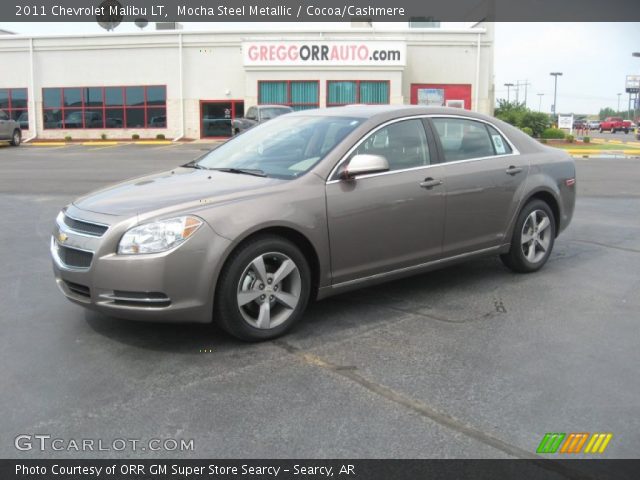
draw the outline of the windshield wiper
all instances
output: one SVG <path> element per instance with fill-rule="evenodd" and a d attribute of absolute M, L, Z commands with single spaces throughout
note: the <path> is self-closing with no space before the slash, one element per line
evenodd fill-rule
<path fill-rule="evenodd" d="M 257 169 L 232 168 L 211 168 L 210 170 L 220 171 L 230 173 L 251 175 L 261 177 L 267 177 L 264 171 Z"/>
<path fill-rule="evenodd" d="M 207 168 L 200 165 L 194 161 L 192 161 L 185 164 L 181 166 L 184 168 L 205 169 Z"/>

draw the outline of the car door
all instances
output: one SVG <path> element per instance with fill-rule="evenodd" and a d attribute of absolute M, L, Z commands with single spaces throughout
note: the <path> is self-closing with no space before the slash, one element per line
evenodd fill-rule
<path fill-rule="evenodd" d="M 8 114 L 4 110 L 0 110 L 0 139 L 5 139 L 10 138 L 11 133 L 9 132 L 10 128 L 10 123 Z"/>
<path fill-rule="evenodd" d="M 443 167 L 430 163 L 435 154 L 435 143 L 426 133 L 424 120 L 415 118 L 392 122 L 379 127 L 362 139 L 347 156 L 327 183 L 326 189 L 328 224 L 331 253 L 331 262 L 334 285 L 426 262 L 440 256 L 443 233 L 444 217 L 444 191 L 440 182 Z M 345 180 L 340 179 L 341 170 L 348 167 L 349 160 L 358 154 L 384 155 L 389 164 L 389 171 L 359 176 Z"/>
<path fill-rule="evenodd" d="M 444 231 L 443 256 L 447 257 L 497 246 L 509 241 L 504 237 L 510 220 L 518 210 L 529 167 L 526 156 L 520 155 L 512 144 L 493 126 L 485 122 L 473 119 L 449 116 L 437 117 L 430 118 L 439 147 L 441 163 L 444 169 L 446 215 Z"/>

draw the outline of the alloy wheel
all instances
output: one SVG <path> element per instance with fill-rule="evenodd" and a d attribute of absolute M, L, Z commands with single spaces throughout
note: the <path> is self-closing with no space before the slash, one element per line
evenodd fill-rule
<path fill-rule="evenodd" d="M 302 290 L 302 282 L 299 268 L 292 259 L 283 253 L 273 252 L 263 254 L 253 259 L 245 269 L 240 277 L 237 289 L 237 302 L 241 315 L 248 324 L 259 329 L 272 329 L 284 323 L 291 315 L 299 304 Z"/>
<path fill-rule="evenodd" d="M 521 236 L 521 245 L 522 251 L 527 261 L 533 264 L 540 262 L 545 258 L 551 242 L 551 223 L 547 214 L 542 210 L 533 210 L 527 217 L 523 225 Z"/>

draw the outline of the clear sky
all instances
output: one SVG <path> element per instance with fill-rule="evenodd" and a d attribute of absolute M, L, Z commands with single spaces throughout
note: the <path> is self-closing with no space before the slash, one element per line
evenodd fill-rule
<path fill-rule="evenodd" d="M 640 23 L 497 23 L 495 45 L 495 78 L 496 98 L 507 98 L 505 83 L 528 82 L 527 93 L 527 103 L 530 108 L 538 109 L 540 97 L 536 95 L 542 93 L 541 111 L 549 112 L 553 97 L 553 79 L 548 73 L 552 71 L 564 72 L 558 81 L 558 111 L 565 113 L 597 113 L 601 107 L 617 108 L 618 93 L 622 93 L 620 108 L 626 108 L 628 97 L 624 92 L 625 77 L 629 74 L 640 74 L 640 58 L 631 57 L 631 52 L 640 51 Z M 6 29 L 18 33 L 41 34 L 102 32 L 101 28 L 95 23 L 0 23 L 0 29 Z M 286 23 L 255 23 L 251 24 L 227 23 L 184 23 L 184 30 L 232 29 L 237 28 L 264 30 L 282 29 L 331 28 L 348 27 L 348 24 L 330 23 Z M 117 32 L 135 31 L 139 29 L 132 24 L 123 24 L 117 28 Z M 397 28 L 400 24 L 375 23 L 375 29 Z M 463 23 L 443 23 L 442 27 L 463 27 Z M 524 101 L 524 87 L 520 87 L 519 100 Z M 515 91 L 511 88 L 511 99 L 515 99 Z"/>

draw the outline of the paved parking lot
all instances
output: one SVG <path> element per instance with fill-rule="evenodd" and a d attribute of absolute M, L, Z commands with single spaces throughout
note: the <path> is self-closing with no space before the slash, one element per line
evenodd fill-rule
<path fill-rule="evenodd" d="M 89 313 L 65 300 L 54 285 L 48 252 L 49 235 L 57 212 L 77 195 L 121 179 L 171 167 L 199 156 L 207 145 L 191 144 L 174 146 L 32 147 L 0 148 L 0 265 L 0 329 L 0 407 L 5 414 L 0 422 L 0 454 L 3 458 L 152 456 L 175 457 L 371 457 L 382 458 L 469 457 L 531 457 L 545 432 L 612 432 L 614 436 L 604 457 L 637 457 L 640 446 L 640 220 L 640 161 L 620 159 L 577 159 L 579 196 L 573 224 L 558 240 L 550 261 L 541 272 L 530 275 L 511 274 L 494 257 L 328 299 L 312 305 L 303 323 L 281 341 L 245 345 L 207 325 L 157 325 L 116 320 Z M 18 434 L 47 434 L 65 439 L 170 438 L 194 439 L 194 452 L 17 452 L 13 440 Z"/>

